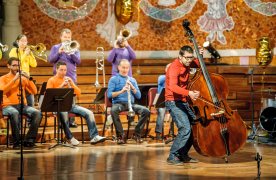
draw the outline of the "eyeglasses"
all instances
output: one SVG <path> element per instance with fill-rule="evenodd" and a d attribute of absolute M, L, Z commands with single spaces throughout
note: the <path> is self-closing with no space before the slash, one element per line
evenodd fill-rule
<path fill-rule="evenodd" d="M 194 60 L 194 56 L 181 56 L 188 60 L 192 60 L 190 61 Z"/>

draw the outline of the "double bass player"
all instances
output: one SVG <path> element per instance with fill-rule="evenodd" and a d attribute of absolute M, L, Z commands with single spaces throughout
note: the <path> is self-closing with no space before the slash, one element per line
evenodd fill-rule
<path fill-rule="evenodd" d="M 183 165 L 183 163 L 196 163 L 199 161 L 187 155 L 193 143 L 191 126 L 189 122 L 195 120 L 195 115 L 192 110 L 191 110 L 187 101 L 188 96 L 193 100 L 197 99 L 200 95 L 200 91 L 191 91 L 187 89 L 188 82 L 190 73 L 190 68 L 199 67 L 200 65 L 198 59 L 195 58 L 193 54 L 194 53 L 193 49 L 189 46 L 184 46 L 180 49 L 178 58 L 173 61 L 168 69 L 166 73 L 165 96 L 165 101 L 166 109 L 169 110 L 171 116 L 178 129 L 178 133 L 171 147 L 169 156 L 167 159 L 167 163 L 171 165 Z M 201 49 L 199 54 L 203 54 L 203 49 Z"/>

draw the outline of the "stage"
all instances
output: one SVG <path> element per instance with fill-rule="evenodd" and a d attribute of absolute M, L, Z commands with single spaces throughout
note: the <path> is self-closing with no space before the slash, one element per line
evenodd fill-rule
<path fill-rule="evenodd" d="M 136 144 L 135 141 L 129 140 L 127 145 L 118 145 L 114 142 L 109 140 L 103 143 L 95 145 L 85 144 L 80 144 L 77 148 L 73 149 L 66 147 L 58 147 L 49 151 L 48 149 L 52 144 L 42 144 L 37 143 L 37 147 L 33 149 L 28 149 L 24 150 L 24 179 L 42 180 L 45 179 L 56 179 L 61 180 L 70 179 L 79 180 L 84 179 L 107 180 L 124 180 L 131 179 L 148 180 L 159 179 L 157 180 L 193 179 L 253 179 L 257 177 L 257 161 L 255 160 L 256 152 L 260 153 L 262 157 L 261 166 L 261 179 L 276 179 L 276 147 L 276 143 L 262 144 L 256 143 L 255 141 L 247 142 L 245 146 L 229 157 L 229 163 L 225 163 L 223 158 L 218 158 L 204 157 L 200 155 L 193 149 L 189 152 L 191 156 L 196 158 L 201 162 L 192 164 L 192 163 L 181 166 L 167 165 L 166 160 L 169 152 L 170 144 L 166 145 L 162 142 L 150 141 L 140 144 Z M 19 176 L 20 170 L 20 150 L 7 149 L 1 145 L 0 160 L 0 179 L 15 179 Z"/>

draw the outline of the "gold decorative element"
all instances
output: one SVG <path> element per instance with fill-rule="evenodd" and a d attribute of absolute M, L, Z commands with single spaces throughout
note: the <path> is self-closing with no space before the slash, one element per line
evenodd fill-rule
<path fill-rule="evenodd" d="M 259 64 L 259 65 L 264 66 L 266 66 L 270 64 L 272 60 L 273 54 L 272 56 L 272 51 L 270 47 L 270 45 L 269 38 L 267 37 L 261 37 L 258 42 L 258 45 L 256 51 L 256 58 Z"/>
<path fill-rule="evenodd" d="M 124 25 L 126 25 L 132 18 L 133 13 L 132 4 L 132 0 L 116 0 L 115 5 L 115 15 L 117 20 Z"/>

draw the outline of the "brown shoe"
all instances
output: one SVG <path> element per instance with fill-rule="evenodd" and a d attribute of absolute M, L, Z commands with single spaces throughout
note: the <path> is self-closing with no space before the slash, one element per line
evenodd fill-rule
<path fill-rule="evenodd" d="M 183 156 L 179 158 L 183 163 L 198 163 L 199 161 L 198 160 L 187 155 Z"/>
<path fill-rule="evenodd" d="M 136 142 L 137 143 L 142 143 L 143 141 L 141 137 L 141 135 L 134 133 L 136 134 L 133 134 L 132 140 L 133 138 Z"/>
<path fill-rule="evenodd" d="M 124 135 L 120 136 L 118 136 L 117 140 L 117 144 L 126 144 L 126 141 Z"/>
<path fill-rule="evenodd" d="M 162 136 L 161 133 L 156 133 L 156 140 L 162 140 Z"/>

